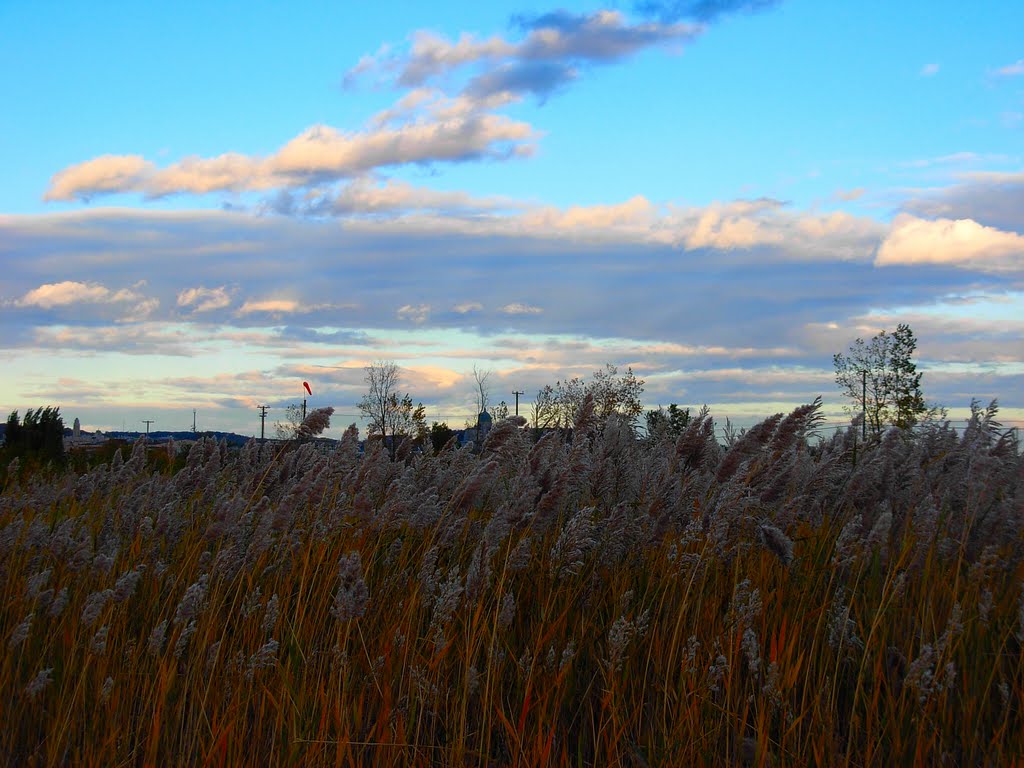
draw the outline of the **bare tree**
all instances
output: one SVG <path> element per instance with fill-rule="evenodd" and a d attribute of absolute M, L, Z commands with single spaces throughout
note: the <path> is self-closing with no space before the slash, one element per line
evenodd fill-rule
<path fill-rule="evenodd" d="M 392 361 L 379 361 L 366 367 L 365 381 L 369 390 L 363 397 L 358 406 L 361 413 L 369 420 L 368 431 L 369 435 L 380 435 L 385 444 L 389 446 L 389 452 L 393 458 L 397 447 L 397 436 L 413 434 L 418 437 L 425 432 L 425 410 L 422 403 L 415 407 L 409 394 L 399 392 L 401 370 L 397 364 Z"/>
<path fill-rule="evenodd" d="M 476 398 L 477 410 L 477 414 L 487 410 L 487 406 L 489 402 L 490 387 L 488 380 L 492 374 L 492 370 L 479 370 L 475 364 L 473 367 L 473 375 L 477 392 Z"/>
<path fill-rule="evenodd" d="M 297 438 L 299 430 L 303 421 L 301 413 L 301 407 L 296 404 L 291 404 L 286 408 L 284 420 L 280 420 L 275 423 L 276 434 L 277 440 L 293 440 Z"/>
<path fill-rule="evenodd" d="M 537 394 L 532 405 L 532 422 L 535 430 L 539 430 L 562 426 L 561 419 L 561 413 L 562 409 L 555 389 L 550 385 L 545 385 Z"/>

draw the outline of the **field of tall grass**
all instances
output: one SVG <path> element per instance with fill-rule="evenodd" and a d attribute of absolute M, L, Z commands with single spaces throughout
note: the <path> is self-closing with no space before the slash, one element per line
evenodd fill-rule
<path fill-rule="evenodd" d="M 84 473 L 8 482 L 0 498 L 0 760 L 9 765 L 389 765 L 485 766 L 892 765 L 997 766 L 1024 760 L 1024 464 L 1013 437 L 997 428 L 994 408 L 979 409 L 961 434 L 940 421 L 889 433 L 856 448 L 853 428 L 820 443 L 808 437 L 820 418 L 816 403 L 759 424 L 722 449 L 707 413 L 695 418 L 679 438 L 641 441 L 622 420 L 597 423 L 585 408 L 570 442 L 552 432 L 537 442 L 512 420 L 496 424 L 481 451 L 399 452 L 396 462 L 372 444 L 361 456 L 354 427 L 332 452 L 311 443 L 284 447 L 253 442 L 239 452 L 205 441 L 193 446 L 181 471 L 150 469 L 141 442 L 127 458 Z"/>

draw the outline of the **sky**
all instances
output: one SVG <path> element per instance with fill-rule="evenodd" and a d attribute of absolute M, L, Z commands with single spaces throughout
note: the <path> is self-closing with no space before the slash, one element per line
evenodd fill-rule
<path fill-rule="evenodd" d="M 613 364 L 645 380 L 644 405 L 709 405 L 720 423 L 748 424 L 821 396 L 831 423 L 848 419 L 833 370 L 832 354 L 904 322 L 914 330 L 925 398 L 962 420 L 972 400 L 999 399 L 1004 424 L 1024 426 L 1024 5 L 1013 2 L 813 2 L 809 0 L 641 0 L 610 2 L 372 3 L 0 3 L 0 368 L 0 410 L 55 406 L 88 429 L 190 429 L 218 429 L 258 434 L 261 403 L 277 421 L 311 383 L 310 407 L 335 407 L 331 437 L 356 420 L 367 365 L 386 359 L 402 366 L 403 389 L 427 406 L 427 418 L 462 427 L 474 414 L 473 367 L 490 371 L 491 401 L 520 399 L 524 415 L 540 387 Z"/>

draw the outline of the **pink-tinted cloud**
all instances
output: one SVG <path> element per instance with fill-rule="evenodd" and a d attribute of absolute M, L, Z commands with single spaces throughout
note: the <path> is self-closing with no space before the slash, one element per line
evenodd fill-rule
<path fill-rule="evenodd" d="M 471 108 L 471 104 L 453 104 L 451 100 L 433 100 L 426 115 L 398 125 L 381 122 L 361 131 L 347 132 L 325 125 L 314 125 L 283 145 L 276 153 L 265 158 L 229 152 L 212 158 L 190 157 L 161 168 L 135 155 L 104 156 L 66 168 L 54 176 L 44 198 L 48 200 L 88 200 L 103 194 L 135 193 L 154 198 L 177 194 L 203 195 L 213 192 L 257 191 L 322 184 L 358 176 L 375 169 L 399 165 L 465 161 L 484 158 L 500 158 L 531 153 L 536 134 L 530 125 L 498 114 Z"/>
<path fill-rule="evenodd" d="M 879 266 L 929 264 L 949 265 L 996 273 L 1024 271 L 1024 236 L 982 225 L 971 219 L 921 219 L 908 214 L 901 214 L 894 220 L 891 230 L 879 248 L 875 262 Z"/>
<path fill-rule="evenodd" d="M 998 68 L 994 72 L 995 75 L 1001 77 L 1015 77 L 1024 75 L 1024 59 L 1018 59 L 1018 60 L 1008 65 Z"/>
<path fill-rule="evenodd" d="M 128 191 L 137 191 L 157 170 L 152 163 L 137 155 L 104 155 L 87 161 L 70 166 L 54 175 L 43 199 L 50 201 L 79 199 L 88 200 L 95 196 Z"/>
<path fill-rule="evenodd" d="M 224 308 L 231 304 L 231 298 L 228 289 L 223 286 L 215 288 L 206 288 L 202 286 L 181 290 L 177 296 L 177 306 L 184 308 L 190 308 L 192 312 L 201 313 Z"/>

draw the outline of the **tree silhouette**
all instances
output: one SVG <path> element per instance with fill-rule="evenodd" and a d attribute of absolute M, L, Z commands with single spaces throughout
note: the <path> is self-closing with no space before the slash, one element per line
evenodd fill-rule
<path fill-rule="evenodd" d="M 380 361 L 365 367 L 368 390 L 358 405 L 359 411 L 369 419 L 368 435 L 379 435 L 388 447 L 390 455 L 394 459 L 398 436 L 412 436 L 418 439 L 423 438 L 429 433 L 425 421 L 425 409 L 422 402 L 415 406 L 409 394 L 399 392 L 401 369 L 392 361 Z"/>
<path fill-rule="evenodd" d="M 892 334 L 882 331 L 867 342 L 859 338 L 850 347 L 847 355 L 835 354 L 833 359 L 836 375 L 835 380 L 851 403 L 846 409 L 851 412 L 864 408 L 867 426 L 877 435 L 885 425 L 891 425 L 905 429 L 914 425 L 920 415 L 927 412 L 920 386 L 922 374 L 918 372 L 912 357 L 918 343 L 909 325 L 899 324 Z"/>
<path fill-rule="evenodd" d="M 23 419 L 19 419 L 18 412 L 14 411 L 9 415 L 5 428 L 4 456 L 6 460 L 23 457 L 37 459 L 63 465 L 65 460 L 64 445 L 64 426 L 59 407 L 47 407 L 27 410 Z"/>

